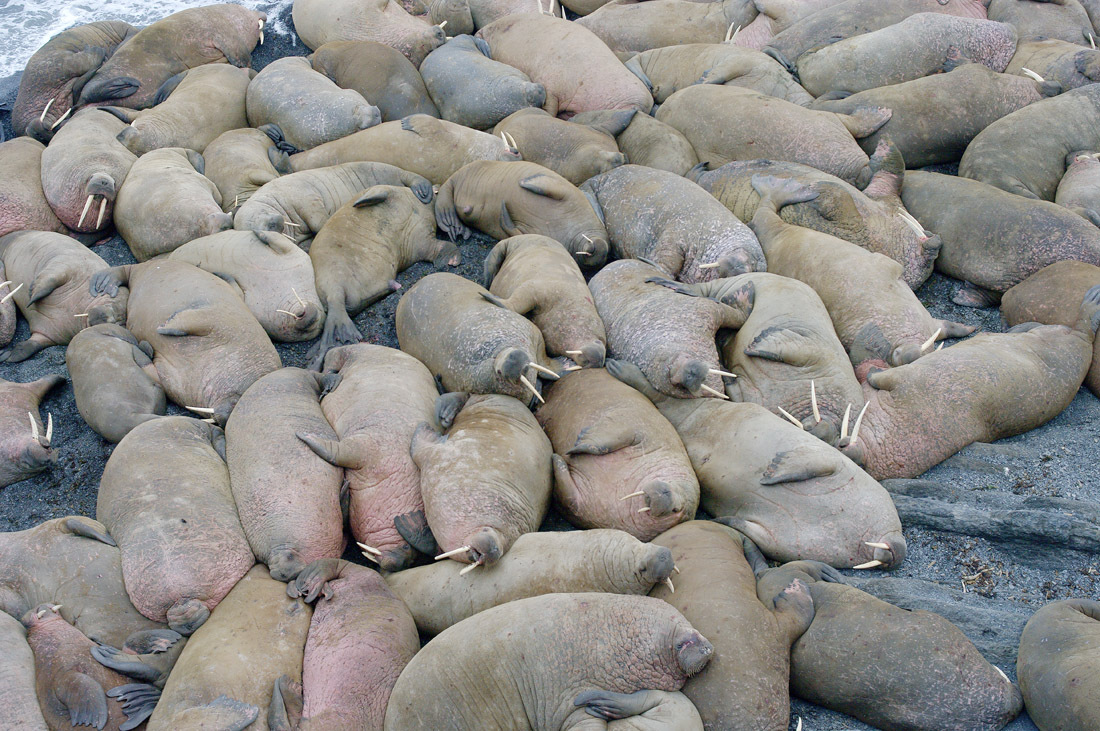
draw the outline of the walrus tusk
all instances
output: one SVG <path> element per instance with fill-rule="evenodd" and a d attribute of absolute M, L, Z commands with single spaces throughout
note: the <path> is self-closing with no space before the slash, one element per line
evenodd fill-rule
<path fill-rule="evenodd" d="M 1001 676 L 1005 681 L 1006 682 L 1011 683 L 1011 682 L 1008 677 L 999 667 L 995 666 L 994 667 Z"/>
<path fill-rule="evenodd" d="M 35 442 L 39 442 L 39 435 L 37 423 L 32 413 L 31 412 L 27 412 L 31 424 L 32 430 L 32 437 Z"/>
<path fill-rule="evenodd" d="M 1036 81 L 1037 82 L 1042 83 L 1046 80 L 1042 76 L 1035 72 L 1030 69 L 1023 67 L 1021 69 L 1021 73 L 1026 76 Z"/>
<path fill-rule="evenodd" d="M 645 495 L 644 491 L 637 491 L 621 497 L 620 501 L 629 499 L 635 497 Z"/>
<path fill-rule="evenodd" d="M 36 612 L 36 616 L 40 621 L 46 612 L 46 610 L 45 609 L 41 609 Z"/>
<path fill-rule="evenodd" d="M 668 586 L 670 590 L 671 594 L 675 592 L 675 588 L 672 581 L 670 577 L 666 577 L 665 582 Z"/>
<path fill-rule="evenodd" d="M 704 264 L 698 266 L 699 269 L 708 269 L 717 268 L 720 266 L 720 262 L 716 262 L 712 263 Z"/>
<path fill-rule="evenodd" d="M 446 559 L 464 552 L 470 550 L 471 546 L 470 545 L 467 545 L 445 552 L 434 557 L 434 560 L 439 560 Z"/>
<path fill-rule="evenodd" d="M 575 356 L 584 354 L 583 353 L 583 351 L 577 350 L 568 350 L 564 351 L 566 355 Z"/>
<path fill-rule="evenodd" d="M 532 393 L 539 402 L 545 404 L 545 400 L 543 398 L 532 384 L 522 373 L 519 377 L 520 382 Z"/>
<path fill-rule="evenodd" d="M 801 717 L 798 717 L 797 722 L 796 730 L 794 731 L 802 731 L 802 721 Z"/>
<path fill-rule="evenodd" d="M 722 399 L 729 400 L 728 395 L 718 391 L 702 383 L 701 389 L 709 393 Z"/>
<path fill-rule="evenodd" d="M 652 509 L 648 506 L 639 509 L 635 512 L 640 513 L 648 512 Z"/>
<path fill-rule="evenodd" d="M 929 339 L 922 344 L 920 351 L 922 354 L 934 345 L 937 339 L 943 331 L 943 327 L 939 327 L 933 334 Z"/>
<path fill-rule="evenodd" d="M 796 426 L 803 430 L 805 429 L 804 425 L 791 414 L 781 407 L 777 406 L 777 408 L 781 413 L 785 417 Z"/>
<path fill-rule="evenodd" d="M 45 442 L 43 446 L 48 447 L 52 440 L 53 426 L 53 422 L 52 413 L 48 412 L 48 417 L 45 436 Z"/>
<path fill-rule="evenodd" d="M 86 200 L 82 213 L 79 219 L 77 228 L 81 227 L 86 216 L 91 206 L 92 201 L 95 196 L 89 195 Z"/>
<path fill-rule="evenodd" d="M 927 238 L 924 229 L 920 224 L 913 216 L 903 209 L 899 209 L 897 215 L 919 236 L 923 238 Z"/>
<path fill-rule="evenodd" d="M 216 424 L 216 421 L 212 418 L 205 418 L 200 420 L 201 421 L 205 423 L 214 424 Z"/>
<path fill-rule="evenodd" d="M 65 120 L 69 115 L 72 111 L 71 106 L 63 115 L 53 122 L 49 129 L 53 130 Z"/>
<path fill-rule="evenodd" d="M 1090 43 L 1090 47 L 1094 50 L 1096 49 L 1096 44 L 1092 33 L 1088 33 L 1087 35 L 1088 35 Z"/>
<path fill-rule="evenodd" d="M 733 23 L 731 23 L 728 29 L 725 37 L 723 43 L 730 43 L 734 40 L 741 29 L 741 25 L 738 25 L 735 31 Z"/>
<path fill-rule="evenodd" d="M 0 300 L 0 304 L 2 304 L 14 296 L 14 294 L 20 290 L 24 285 L 24 283 L 21 283 L 13 289 Z M 10 285 L 10 282 L 5 283 Z"/>
<path fill-rule="evenodd" d="M 882 542 L 863 542 L 868 546 L 885 550 L 892 550 L 889 545 Z"/>
<path fill-rule="evenodd" d="M 877 560 L 873 560 L 862 564 L 851 567 L 854 569 L 868 569 L 875 568 L 879 566 L 885 565 L 884 562 Z"/>
<path fill-rule="evenodd" d="M 856 443 L 863 418 L 866 411 L 870 403 L 866 401 L 864 406 L 857 417 L 853 428 L 851 437 L 849 441 L 849 445 Z"/>
<path fill-rule="evenodd" d="M 40 116 L 39 120 L 42 124 L 45 120 L 45 117 L 55 100 L 51 99 L 45 106 Z"/>
<path fill-rule="evenodd" d="M 211 415 L 215 413 L 214 409 L 206 407 L 201 407 L 185 406 L 184 408 L 193 412 L 203 414 L 209 414 Z"/>
<path fill-rule="evenodd" d="M 736 374 L 730 372 L 717 369 L 708 369 L 708 374 L 716 374 L 722 376 L 726 376 L 736 378 Z"/>
<path fill-rule="evenodd" d="M 296 319 L 300 319 L 303 315 L 298 314 L 285 310 L 281 309 L 277 309 L 276 312 L 286 314 L 295 318 Z"/>
<path fill-rule="evenodd" d="M 557 373 L 550 369 L 534 363 L 530 363 L 529 367 L 534 369 L 539 372 L 545 375 L 553 380 L 557 380 L 561 377 Z"/>
<path fill-rule="evenodd" d="M 99 211 L 96 224 L 96 228 L 97 230 L 101 227 L 105 213 L 105 210 L 107 202 L 107 199 L 104 195 L 101 200 Z"/>
<path fill-rule="evenodd" d="M 469 565 L 462 569 L 459 573 L 460 576 L 464 575 L 472 571 L 483 564 L 479 561 Z"/>
<path fill-rule="evenodd" d="M 303 308 L 306 307 L 306 304 L 301 298 L 293 287 L 292 288 L 292 292 L 299 303 L 299 304 L 303 306 Z"/>
<path fill-rule="evenodd" d="M 500 134 L 502 141 L 504 141 L 506 145 L 507 146 L 511 147 L 509 144 L 504 132 L 502 131 L 501 130 Z"/>
<path fill-rule="evenodd" d="M 591 256 L 592 252 L 588 251 L 578 251 L 577 250 L 576 255 L 583 256 Z"/>
<path fill-rule="evenodd" d="M 815 382 L 812 378 L 810 391 L 811 397 L 811 402 L 813 414 L 815 419 L 815 423 L 821 423 L 821 416 L 820 414 L 816 396 L 816 391 Z"/>
<path fill-rule="evenodd" d="M 54 612 L 57 612 L 61 609 L 63 605 L 57 604 L 55 605 L 51 605 L 50 609 Z"/>
<path fill-rule="evenodd" d="M 360 542 L 356 542 L 358 546 L 365 551 L 378 556 L 382 555 L 381 551 L 378 549 Z"/>
<path fill-rule="evenodd" d="M 81 313 L 79 314 L 75 314 L 74 317 L 81 318 L 85 318 L 89 317 L 89 313 Z"/>
<path fill-rule="evenodd" d="M 846 408 L 842 421 L 841 427 L 840 440 L 847 438 L 847 432 L 852 403 L 849 403 Z"/>
<path fill-rule="evenodd" d="M 944 346 L 944 342 L 940 342 L 937 346 L 935 350 L 937 351 L 941 350 Z"/>
<path fill-rule="evenodd" d="M 372 555 L 364 551 L 360 553 L 363 557 L 375 563 L 379 563 L 379 559 L 373 555 Z"/>
<path fill-rule="evenodd" d="M 677 574 L 680 574 L 681 572 L 678 567 L 674 564 L 673 569 Z"/>
<path fill-rule="evenodd" d="M 539 14 L 544 14 L 544 12 L 541 0 L 537 0 Z"/>
<path fill-rule="evenodd" d="M 288 220 L 284 220 L 284 226 L 298 228 L 302 228 L 299 224 L 292 222 Z"/>
<path fill-rule="evenodd" d="M 514 149 L 518 150 L 518 146 L 514 138 L 510 133 L 504 132 L 507 137 L 508 144 Z"/>
<path fill-rule="evenodd" d="M 572 371 L 580 370 L 583 368 L 579 365 L 575 365 L 573 366 L 566 367 L 562 370 L 571 372 Z"/>
<path fill-rule="evenodd" d="M 264 19 L 258 19 L 259 39 L 259 44 L 263 46 L 264 40 L 264 34 L 263 30 L 264 26 Z"/>

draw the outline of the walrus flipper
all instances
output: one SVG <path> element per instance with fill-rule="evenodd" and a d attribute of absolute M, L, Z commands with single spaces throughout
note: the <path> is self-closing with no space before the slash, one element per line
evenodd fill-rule
<path fill-rule="evenodd" d="M 564 455 L 569 456 L 580 454 L 605 455 L 639 443 L 644 439 L 632 425 L 615 422 L 608 420 L 602 420 L 584 429 L 579 433 L 575 443 Z"/>
<path fill-rule="evenodd" d="M 301 684 L 293 681 L 285 674 L 278 678 L 273 685 L 272 694 L 267 716 L 267 724 L 270 731 L 292 731 L 298 727 L 304 703 Z"/>
<path fill-rule="evenodd" d="M 113 298 L 117 296 L 120 287 L 128 286 L 130 270 L 130 265 L 122 265 L 99 271 L 92 276 L 89 283 L 90 294 L 97 296 L 106 294 Z"/>
<path fill-rule="evenodd" d="M 419 552 L 429 556 L 433 556 L 439 553 L 438 544 L 428 524 L 423 510 L 418 510 L 394 517 L 394 526 L 400 536 L 411 546 Z"/>
<path fill-rule="evenodd" d="M 102 665 L 116 672 L 136 680 L 152 683 L 160 679 L 161 674 L 159 670 L 141 661 L 137 656 L 126 653 L 116 648 L 100 644 L 89 651 L 93 658 Z"/>
<path fill-rule="evenodd" d="M 120 701 L 128 721 L 119 726 L 120 731 L 129 731 L 138 727 L 151 715 L 161 694 L 160 690 L 149 684 L 139 683 L 118 686 L 108 691 L 107 695 Z"/>
<path fill-rule="evenodd" d="M 155 630 L 145 630 L 134 632 L 127 637 L 124 643 L 124 649 L 136 655 L 155 654 L 165 652 L 176 644 L 183 636 L 171 629 L 157 629 Z"/>
<path fill-rule="evenodd" d="M 174 719 L 179 724 L 177 728 L 208 728 L 220 731 L 243 731 L 259 717 L 259 710 L 256 706 L 222 696 L 207 704 L 193 707 L 176 715 Z"/>
<path fill-rule="evenodd" d="M 760 480 L 760 484 L 767 486 L 808 480 L 833 474 L 837 468 L 837 463 L 832 460 L 825 458 L 821 451 L 815 448 L 802 450 L 796 449 L 778 453 L 765 470 Z"/>
<path fill-rule="evenodd" d="M 296 433 L 297 437 L 309 447 L 318 457 L 331 464 L 339 467 L 357 469 L 361 466 L 358 461 L 353 459 L 341 449 L 341 442 L 337 440 L 324 439 L 320 437 L 302 433 Z"/>
<path fill-rule="evenodd" d="M 583 706 L 586 712 L 593 716 L 608 721 L 612 721 L 642 714 L 654 708 L 660 704 L 660 694 L 649 690 L 641 690 L 631 694 L 623 694 L 600 690 L 581 692 L 574 700 L 574 706 Z"/>
<path fill-rule="evenodd" d="M 807 365 L 809 356 L 813 353 L 813 332 L 799 325 L 785 326 L 771 326 L 760 332 L 744 350 L 746 356 L 786 363 L 800 367 Z"/>
<path fill-rule="evenodd" d="M 444 432 L 448 430 L 459 413 L 469 398 L 470 394 L 466 392 L 451 392 L 442 394 L 435 400 L 434 411 L 437 423 Z"/>
<path fill-rule="evenodd" d="M 99 541 L 110 546 L 117 546 L 116 542 L 107 534 L 105 526 L 98 524 L 103 530 L 90 524 L 83 519 L 76 517 L 66 518 L 63 524 L 66 530 L 75 535 L 88 538 Z"/>
<path fill-rule="evenodd" d="M 107 697 L 99 683 L 88 675 L 81 673 L 71 673 L 58 681 L 53 688 L 54 695 L 66 708 L 73 726 L 82 725 L 103 728 L 108 719 Z"/>
<path fill-rule="evenodd" d="M 164 102 L 179 85 L 188 71 L 183 71 L 167 79 L 157 90 L 154 96 L 153 105 L 155 106 Z"/>
<path fill-rule="evenodd" d="M 180 337 L 209 335 L 213 331 L 212 314 L 199 309 L 187 309 L 176 313 L 155 331 L 160 335 Z"/>

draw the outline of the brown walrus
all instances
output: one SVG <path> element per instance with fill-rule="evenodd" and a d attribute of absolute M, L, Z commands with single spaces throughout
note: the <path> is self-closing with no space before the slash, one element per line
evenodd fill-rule
<path fill-rule="evenodd" d="M 424 114 L 439 118 L 438 110 L 430 97 L 418 70 L 401 52 L 387 45 L 373 41 L 332 41 L 318 48 L 310 58 L 313 68 L 329 77 L 340 87 L 357 91 L 365 98 L 380 109 L 383 122 L 397 120 L 413 114 Z"/>
<path fill-rule="evenodd" d="M 30 137 L 21 137 L 0 143 L 0 166 L 6 172 L 0 182 L 0 236 L 19 230 L 31 230 L 67 233 L 68 230 L 53 211 L 43 191 L 41 161 L 45 146 Z"/>
<path fill-rule="evenodd" d="M 26 640 L 26 630 L 18 620 L 0 611 L 0 649 L 6 660 L 0 667 L 0 681 L 5 689 L 5 705 L 0 718 L 9 728 L 30 731 L 46 731 L 48 727 L 39 706 L 36 690 L 36 679 L 34 655 Z"/>
<path fill-rule="evenodd" d="M 56 453 L 50 449 L 53 433 L 51 414 L 45 427 L 38 414 L 39 404 L 49 390 L 66 381 L 61 375 L 49 375 L 29 383 L 10 382 L 0 378 L 0 487 L 6 486 L 43 472 L 56 462 Z"/>
<path fill-rule="evenodd" d="M 627 127 L 616 138 L 616 143 L 630 163 L 684 175 L 700 161 L 692 145 L 680 131 L 647 115 L 628 110 L 627 114 L 633 114 Z M 625 113 L 624 111 L 608 111 L 583 112 L 570 120 L 577 123 L 617 126 L 616 117 Z"/>
<path fill-rule="evenodd" d="M 371 0 L 364 2 L 357 0 L 296 0 L 292 9 L 294 27 L 306 46 L 316 50 L 328 43 L 336 41 L 375 41 L 384 43 L 403 53 L 414 66 L 418 67 L 428 53 L 445 42 L 445 30 L 412 16 L 397 0 Z"/>
<path fill-rule="evenodd" d="M 526 108 L 508 115 L 493 128 L 493 134 L 503 133 L 513 140 L 524 160 L 538 164 L 554 171 L 578 187 L 589 178 L 626 163 L 626 157 L 618 148 L 614 138 L 629 125 L 633 115 L 627 111 L 618 117 L 619 124 L 608 129 L 598 129 L 590 125 L 569 123 L 551 116 L 542 109 Z"/>
<path fill-rule="evenodd" d="M 246 128 L 223 133 L 207 145 L 203 153 L 205 164 L 205 176 L 218 188 L 222 201 L 222 209 L 227 212 L 234 212 L 259 189 L 280 175 L 267 155 L 272 142 L 266 134 L 258 130 Z"/>
<path fill-rule="evenodd" d="M 1021 636 L 1017 665 L 1017 674 L 1028 714 L 1042 731 L 1100 728 L 1100 713 L 1098 677 L 1092 670 L 1096 662 L 1096 650 L 1100 637 L 1100 602 L 1082 598 L 1053 602 L 1044 606 L 1030 618 Z"/>

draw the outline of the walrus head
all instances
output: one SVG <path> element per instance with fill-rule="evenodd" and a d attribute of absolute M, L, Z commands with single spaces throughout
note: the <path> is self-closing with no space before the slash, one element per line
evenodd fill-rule
<path fill-rule="evenodd" d="M 25 613 L 20 619 L 25 628 L 29 629 L 40 626 L 48 622 L 59 620 L 65 621 L 59 611 L 62 608 L 60 604 L 43 603 Z"/>
<path fill-rule="evenodd" d="M 691 358 L 685 353 L 681 353 L 670 367 L 669 378 L 671 383 L 680 387 L 693 394 L 698 392 L 709 374 L 710 366 L 701 360 Z"/>
<path fill-rule="evenodd" d="M 513 383 L 519 383 L 527 367 L 531 362 L 531 357 L 520 348 L 510 347 L 500 351 L 494 360 L 494 370 L 497 376 Z"/>
<path fill-rule="evenodd" d="M 702 671 L 709 661 L 713 651 L 713 645 L 697 631 L 692 628 L 688 627 L 679 631 L 674 641 L 674 646 L 677 662 L 686 675 L 693 676 Z"/>
<path fill-rule="evenodd" d="M 900 531 L 894 531 L 875 541 L 864 541 L 863 549 L 871 549 L 871 560 L 852 567 L 858 569 L 879 568 L 890 569 L 897 568 L 904 561 L 907 550 L 906 542 Z"/>
<path fill-rule="evenodd" d="M 606 356 L 606 347 L 604 343 L 598 341 L 585 344 L 576 351 L 569 353 L 575 362 L 582 367 L 595 368 L 603 367 Z"/>
<path fill-rule="evenodd" d="M 671 574 L 674 569 L 674 560 L 670 549 L 652 544 L 643 544 L 646 553 L 640 558 L 637 571 L 639 576 L 648 583 L 654 584 L 665 581 Z"/>
<path fill-rule="evenodd" d="M 524 84 L 524 97 L 528 104 L 532 107 L 540 108 L 544 106 L 546 102 L 546 92 L 545 87 L 541 84 L 531 82 Z"/>
<path fill-rule="evenodd" d="M 490 565 L 499 560 L 503 553 L 504 537 L 494 528 L 485 526 L 480 528 L 469 538 L 467 543 L 469 547 L 468 551 L 472 559 L 472 564 L 483 565 Z"/>

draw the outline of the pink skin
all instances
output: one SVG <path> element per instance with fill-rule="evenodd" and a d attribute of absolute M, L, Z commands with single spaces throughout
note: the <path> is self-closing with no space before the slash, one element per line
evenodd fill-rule
<path fill-rule="evenodd" d="M 760 51 L 775 35 L 775 20 L 760 12 L 752 22 L 739 30 L 731 42 L 735 45 Z"/>
<path fill-rule="evenodd" d="M 28 137 L 20 137 L 0 144 L 0 168 L 6 172 L 0 182 L 0 236 L 19 230 L 53 231 L 67 234 L 67 229 L 55 215 L 44 195 L 42 187 L 41 158 L 45 148 L 42 144 Z"/>
<path fill-rule="evenodd" d="M 43 471 L 55 462 L 57 457 L 46 437 L 45 425 L 38 413 L 39 403 L 49 390 L 64 381 L 63 376 L 51 375 L 30 383 L 17 383 L 0 380 L 0 487 L 20 481 Z M 31 423 L 32 417 L 37 429 L 37 439 L 33 434 Z"/>

